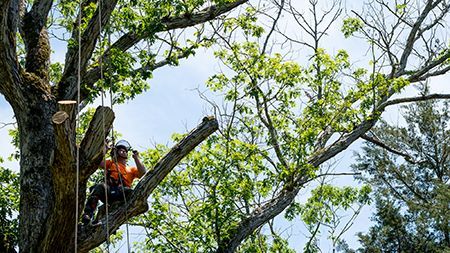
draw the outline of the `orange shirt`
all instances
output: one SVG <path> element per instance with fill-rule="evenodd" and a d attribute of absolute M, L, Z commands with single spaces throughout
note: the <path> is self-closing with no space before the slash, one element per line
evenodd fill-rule
<path fill-rule="evenodd" d="M 131 187 L 132 183 L 134 179 L 139 178 L 139 172 L 137 168 L 138 167 L 130 167 L 120 163 L 114 163 L 112 160 L 106 160 L 106 169 L 109 170 L 109 173 L 111 177 L 119 182 L 120 182 L 119 176 L 118 172 L 116 168 L 116 164 L 118 165 L 120 171 L 124 186 L 129 187 Z"/>

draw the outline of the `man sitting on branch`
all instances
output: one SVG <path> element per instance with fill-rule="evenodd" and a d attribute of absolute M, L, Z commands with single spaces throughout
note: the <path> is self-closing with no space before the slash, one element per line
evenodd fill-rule
<path fill-rule="evenodd" d="M 138 151 L 134 150 L 132 156 L 135 162 L 136 167 L 127 166 L 128 156 L 128 152 L 132 150 L 130 144 L 125 140 L 119 140 L 111 151 L 111 159 L 101 162 L 100 167 L 106 169 L 107 184 L 102 183 L 94 185 L 91 189 L 91 193 L 87 200 L 82 218 L 82 223 L 86 225 L 91 223 L 99 201 L 110 204 L 117 201 L 124 201 L 131 195 L 132 191 L 131 186 L 134 179 L 142 177 L 146 171 L 145 167 L 140 160 Z M 106 189 L 107 196 L 105 193 Z"/>

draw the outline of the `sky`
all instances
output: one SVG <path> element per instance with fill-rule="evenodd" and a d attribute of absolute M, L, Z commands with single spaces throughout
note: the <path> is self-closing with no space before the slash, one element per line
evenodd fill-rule
<path fill-rule="evenodd" d="M 200 49 L 194 57 L 180 61 L 180 66 L 174 67 L 164 67 L 155 71 L 150 82 L 150 89 L 129 102 L 113 106 L 116 117 L 114 124 L 114 129 L 123 134 L 124 138 L 128 140 L 134 148 L 141 151 L 153 147 L 156 143 L 171 144 L 170 138 L 173 133 L 184 133 L 197 126 L 201 121 L 203 117 L 210 114 L 209 105 L 198 96 L 197 89 L 206 90 L 204 84 L 208 77 L 220 70 L 219 66 L 213 58 L 212 51 Z M 367 51 L 366 45 L 359 40 L 351 39 L 345 40 L 338 29 L 330 30 L 329 36 L 324 40 L 324 47 L 331 53 L 336 52 L 340 49 L 347 49 L 351 57 L 358 56 L 364 58 Z M 355 232 L 366 231 L 370 223 L 369 217 L 372 207 L 366 206 L 352 228 L 347 232 L 345 237 L 351 246 L 357 246 Z M 353 161 L 352 153 L 357 151 L 361 142 L 359 141 L 349 147 L 347 151 L 337 157 L 337 171 L 351 172 L 350 165 Z M 287 224 L 286 233 L 291 235 L 290 243 L 300 252 L 305 239 L 304 228 Z M 5 158 L 14 151 L 7 131 L 13 127 L 9 125 L 0 129 L 0 155 Z M 0 95 L 0 123 L 7 123 L 15 122 L 11 108 L 2 95 Z M 436 78 L 433 82 L 433 91 L 449 93 L 449 89 L 447 85 L 450 78 L 448 76 Z M 399 122 L 398 107 L 391 107 L 382 115 L 387 121 Z M 54 49 L 54 53 L 51 61 L 64 61 L 64 44 L 56 43 Z M 335 179 L 337 185 L 357 185 L 351 176 L 346 176 Z M 5 160 L 0 166 L 18 170 L 18 163 Z M 350 9 L 359 7 L 358 1 L 347 1 L 346 7 Z M 140 229 L 130 231 L 135 239 L 142 238 Z M 329 245 L 324 244 L 323 252 L 330 252 Z M 413 93 L 413 89 L 408 89 L 402 96 Z M 298 197 L 304 199 L 307 194 Z M 99 105 L 99 100 L 92 107 Z M 126 252 L 123 247 L 119 252 Z"/>

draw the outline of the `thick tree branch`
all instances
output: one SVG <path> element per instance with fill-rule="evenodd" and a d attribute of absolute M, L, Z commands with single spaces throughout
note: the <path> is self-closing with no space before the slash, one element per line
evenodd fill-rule
<path fill-rule="evenodd" d="M 240 222 L 239 226 L 235 228 L 233 232 L 230 232 L 231 238 L 227 240 L 222 242 L 217 249 L 216 253 L 230 253 L 235 252 L 236 248 L 240 245 L 243 240 L 253 233 L 253 231 L 283 211 L 286 207 L 292 203 L 301 187 L 297 187 L 291 190 L 286 190 L 282 191 L 279 195 L 264 205 L 254 210 L 249 217 Z"/>
<path fill-rule="evenodd" d="M 100 163 L 103 157 L 103 149 L 105 146 L 105 140 L 112 127 L 113 122 L 115 117 L 114 112 L 108 107 L 103 107 L 99 106 L 96 111 L 91 121 L 87 131 L 80 145 L 80 181 L 82 182 L 86 180 L 93 173 L 97 170 Z"/>
<path fill-rule="evenodd" d="M 161 21 L 161 25 L 157 26 L 157 29 L 150 32 L 148 31 L 143 31 L 139 33 L 135 31 L 130 31 L 117 40 L 102 56 L 102 62 L 109 62 L 110 54 L 111 50 L 116 50 L 124 52 L 134 46 L 142 40 L 156 33 L 177 29 L 190 27 L 210 21 L 227 12 L 248 1 L 249 0 L 236 0 L 236 1 L 220 5 L 214 5 L 190 15 L 182 15 L 175 17 L 170 17 Z M 91 88 L 100 78 L 100 67 L 94 67 L 83 76 L 83 82 L 86 86 Z M 136 71 L 144 70 L 144 68 L 148 68 L 149 71 L 165 65 L 169 63 L 169 61 L 162 61 L 157 64 L 150 66 L 146 66 Z M 184 56 L 179 58 L 185 58 Z"/>
<path fill-rule="evenodd" d="M 309 162 L 312 166 L 317 167 L 323 163 L 336 155 L 340 152 L 345 149 L 356 140 L 363 134 L 370 130 L 375 124 L 379 120 L 375 117 L 364 121 L 359 125 L 351 132 L 341 137 L 340 139 L 329 146 L 319 151 L 309 159 Z"/>
<path fill-rule="evenodd" d="M 161 21 L 161 24 L 158 29 L 151 33 L 155 33 L 172 30 L 176 29 L 189 27 L 209 21 L 227 12 L 248 1 L 249 0 L 236 0 L 236 1 L 228 3 L 221 5 L 216 5 L 208 7 L 204 9 L 193 14 L 187 15 L 182 15 L 175 17 L 169 17 L 166 19 Z M 126 34 L 117 40 L 111 47 L 120 51 L 125 51 L 135 45 L 140 41 L 145 38 L 151 35 L 150 33 L 146 31 L 139 34 L 134 31 L 131 31 Z"/>
<path fill-rule="evenodd" d="M 18 25 L 19 5 L 19 0 L 12 0 L 8 1 L 2 1 L 0 4 L 0 81 L 0 93 L 4 95 L 6 99 L 13 107 L 17 108 L 22 105 L 21 100 L 22 94 L 19 89 L 15 84 L 20 83 L 20 67 L 17 60 L 16 49 L 16 33 Z"/>
<path fill-rule="evenodd" d="M 48 69 L 50 62 L 50 44 L 48 34 L 45 26 L 49 12 L 52 6 L 53 0 L 38 0 L 33 3 L 31 10 L 24 15 L 22 28 L 26 50 L 26 60 L 25 67 L 26 71 L 36 74 L 39 77 L 47 81 L 49 80 Z"/>
<path fill-rule="evenodd" d="M 103 0 L 101 4 L 101 25 L 99 21 L 99 16 L 100 12 L 98 7 L 86 27 L 81 36 L 81 51 L 79 56 L 78 47 L 69 47 L 68 51 L 66 55 L 64 72 L 60 82 L 57 88 L 57 98 L 60 100 L 66 100 L 74 99 L 77 93 L 77 81 L 78 65 L 80 65 L 80 72 L 83 77 L 86 71 L 88 63 L 91 58 L 100 34 L 100 26 L 103 30 L 109 20 L 112 12 L 116 6 L 118 0 Z M 73 41 L 78 41 L 78 20 L 77 25 L 72 37 Z M 83 15 L 83 11 L 81 10 L 79 15 Z M 80 57 L 80 62 L 78 58 L 78 57 Z"/>
<path fill-rule="evenodd" d="M 147 172 L 140 181 L 136 187 L 131 197 L 128 201 L 126 206 L 124 205 L 112 212 L 109 216 L 109 223 L 110 233 L 118 229 L 126 220 L 126 217 L 131 218 L 143 213 L 147 210 L 147 199 L 152 192 L 179 162 L 183 158 L 198 145 L 210 135 L 218 129 L 218 124 L 216 119 L 211 117 L 206 117 L 198 127 L 190 132 L 188 135 L 179 142 L 155 165 L 154 169 Z M 105 241 L 106 226 L 101 226 L 91 227 L 83 227 L 79 239 L 79 251 L 83 252 L 97 246 Z M 107 222 L 103 218 L 102 223 Z"/>

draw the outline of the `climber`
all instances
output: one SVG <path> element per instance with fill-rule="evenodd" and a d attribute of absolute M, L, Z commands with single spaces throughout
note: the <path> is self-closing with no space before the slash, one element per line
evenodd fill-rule
<path fill-rule="evenodd" d="M 106 169 L 107 185 L 103 183 L 94 185 L 91 189 L 90 195 L 87 200 L 82 218 L 82 223 L 86 225 L 91 223 L 99 200 L 105 203 L 105 188 L 106 190 L 109 204 L 116 201 L 122 201 L 130 196 L 132 191 L 131 186 L 134 179 L 142 177 L 146 171 L 145 167 L 139 159 L 139 153 L 134 149 L 132 156 L 135 162 L 136 167 L 127 166 L 128 152 L 131 151 L 131 145 L 125 140 L 119 140 L 111 151 L 111 159 L 101 162 L 100 167 Z"/>

